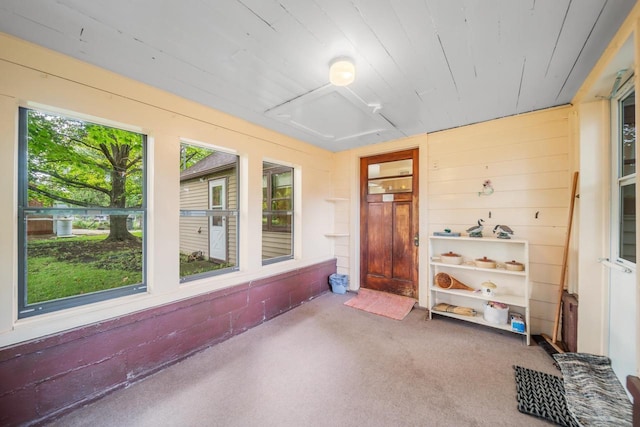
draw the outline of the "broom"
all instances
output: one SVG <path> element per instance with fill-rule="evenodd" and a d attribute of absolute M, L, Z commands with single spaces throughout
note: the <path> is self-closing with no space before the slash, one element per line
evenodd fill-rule
<path fill-rule="evenodd" d="M 553 332 L 553 336 L 550 337 L 545 334 L 541 334 L 547 343 L 560 353 L 564 353 L 564 351 L 557 343 L 558 334 L 562 304 L 562 298 L 564 290 L 564 285 L 568 261 L 568 256 L 569 246 L 575 202 L 579 172 L 575 171 L 573 177 L 572 190 L 570 204 L 567 232 L 564 249 L 561 276 L 559 286 L 559 292 Z"/>

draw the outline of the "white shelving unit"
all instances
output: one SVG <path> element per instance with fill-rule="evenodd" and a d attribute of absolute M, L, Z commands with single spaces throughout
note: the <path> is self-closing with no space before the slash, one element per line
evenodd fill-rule
<path fill-rule="evenodd" d="M 341 233 L 329 232 L 324 234 L 327 237 L 349 237 L 349 233 Z M 345 198 L 341 198 L 334 197 L 325 199 L 327 201 L 332 203 L 341 202 L 346 202 L 350 199 Z"/>
<path fill-rule="evenodd" d="M 429 255 L 430 277 L 429 281 L 430 301 L 429 316 L 438 315 L 460 319 L 526 336 L 527 345 L 530 345 L 530 314 L 529 253 L 528 242 L 524 240 L 487 237 L 478 238 L 462 237 L 429 236 Z M 510 322 L 506 324 L 495 324 L 486 321 L 483 316 L 484 306 L 489 301 L 503 303 L 509 306 L 509 313 L 519 313 L 525 321 L 525 331 L 521 333 L 512 330 Z M 443 272 L 475 290 L 445 289 L 437 286 L 434 278 L 439 272 Z M 477 313 L 474 317 L 432 310 L 439 303 L 445 303 L 474 309 Z M 463 259 L 462 264 L 457 265 L 441 262 L 441 255 L 451 252 L 461 255 Z M 496 268 L 480 268 L 475 265 L 474 260 L 485 257 L 497 262 Z M 493 282 L 497 287 L 493 296 L 486 296 L 481 293 L 481 284 L 488 281 Z M 516 261 L 524 265 L 524 271 L 506 270 L 505 262 Z"/>

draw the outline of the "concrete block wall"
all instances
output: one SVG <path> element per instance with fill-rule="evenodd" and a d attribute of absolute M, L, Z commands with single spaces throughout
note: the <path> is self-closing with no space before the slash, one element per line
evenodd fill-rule
<path fill-rule="evenodd" d="M 328 276 L 336 271 L 336 259 L 311 266 L 249 282 L 196 297 L 79 328 L 28 342 L 0 349 L 0 425 L 7 426 L 41 424 L 143 378 L 198 351 L 227 339 L 293 308 L 329 290 Z"/>

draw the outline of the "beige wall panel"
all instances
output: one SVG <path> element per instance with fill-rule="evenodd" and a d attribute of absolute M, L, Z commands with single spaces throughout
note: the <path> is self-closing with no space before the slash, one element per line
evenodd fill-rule
<path fill-rule="evenodd" d="M 531 318 L 531 326 L 532 330 L 541 331 L 552 331 L 554 326 L 554 321 L 552 320 L 536 318 Z"/>
<path fill-rule="evenodd" d="M 15 149 L 17 145 L 17 137 L 16 132 L 18 125 L 17 100 L 7 96 L 0 96 L 0 141 L 5 140 L 0 143 L 0 180 L 3 184 L 0 193 L 3 197 L 0 206 L 0 218 L 6 226 L 0 227 L 0 280 L 0 291 L 0 300 L 11 303 L 0 306 L 0 333 L 8 332 L 12 329 L 13 320 L 17 312 L 17 308 L 13 302 L 17 300 L 17 288 L 13 285 L 16 281 L 17 269 L 17 228 L 8 225 L 16 222 L 17 200 L 17 184 L 14 180 L 17 164 L 17 157 Z"/>
<path fill-rule="evenodd" d="M 337 241 L 335 245 L 335 253 L 336 257 L 343 257 L 345 258 L 349 256 L 349 246 L 345 244 L 341 244 Z M 341 240 L 345 240 L 347 238 L 338 238 Z"/>
<path fill-rule="evenodd" d="M 510 226 L 515 232 L 517 237 L 522 226 L 550 227 L 549 226 L 566 226 L 567 208 L 537 208 L 533 207 L 523 208 L 518 208 L 510 207 L 508 208 L 491 208 L 491 222 L 496 224 L 503 222 Z M 470 218 L 482 218 L 487 220 L 488 211 L 487 208 L 478 209 L 452 210 L 429 209 L 429 218 L 432 225 L 451 224 L 455 224 L 461 229 L 465 229 L 472 225 L 469 221 Z M 535 217 L 538 212 L 538 218 Z M 508 218 L 509 222 L 504 220 Z"/>
<path fill-rule="evenodd" d="M 337 257 L 336 262 L 338 267 L 343 271 L 347 269 L 348 269 L 349 265 L 348 262 L 349 262 L 348 258 L 342 257 Z M 340 271 L 337 272 L 340 274 L 346 274 L 348 273 L 343 273 Z"/>
<path fill-rule="evenodd" d="M 547 110 L 525 116 L 517 116 L 501 119 L 500 129 L 496 129 L 492 122 L 486 122 L 435 133 L 429 135 L 430 153 L 437 156 L 442 153 L 446 154 L 450 152 L 446 145 L 454 144 L 465 145 L 472 147 L 492 147 L 512 144 L 516 142 L 534 142 L 568 135 L 569 131 L 567 124 L 570 107 L 563 107 L 554 111 Z M 542 114 L 539 118 L 533 117 L 538 113 Z M 456 133 L 452 138 L 451 133 Z"/>
<path fill-rule="evenodd" d="M 530 228 L 525 228 L 520 231 L 518 237 L 529 241 L 530 247 L 534 245 L 553 246 L 562 247 L 564 244 L 566 235 L 565 233 L 566 227 L 528 227 Z"/>
<path fill-rule="evenodd" d="M 530 300 L 531 308 L 531 316 L 535 318 L 542 319 L 550 322 L 554 322 L 555 318 L 555 311 L 557 306 L 555 302 L 549 302 L 534 300 Z"/>
<path fill-rule="evenodd" d="M 433 159 L 429 159 L 429 165 L 428 178 L 429 182 L 464 179 L 478 177 L 480 186 L 485 178 L 494 179 L 499 176 L 512 176 L 516 175 L 560 171 L 567 171 L 569 168 L 569 156 L 564 154 L 554 156 L 525 159 L 517 159 L 513 161 L 508 161 L 486 164 L 481 163 L 473 165 L 454 167 L 440 168 L 438 161 Z"/>
<path fill-rule="evenodd" d="M 542 264 L 530 263 L 530 280 L 536 282 L 553 284 L 554 283 L 559 283 L 561 269 L 561 265 L 552 264 Z"/>
<path fill-rule="evenodd" d="M 529 250 L 530 258 L 530 262 L 533 262 L 541 264 L 557 265 L 561 265 L 563 256 L 563 246 L 559 245 L 558 246 L 540 245 L 531 245 L 530 243 Z"/>
<path fill-rule="evenodd" d="M 491 177 L 491 182 L 495 192 L 506 191 L 537 189 L 548 189 L 562 187 L 565 182 L 566 176 L 566 171 L 552 171 L 540 173 L 523 175 L 500 176 Z M 463 178 L 461 175 L 460 179 L 454 180 L 433 182 L 429 184 L 429 195 L 450 194 L 459 192 L 463 193 L 470 189 L 475 190 L 476 193 L 481 191 L 484 180 L 476 177 L 468 178 Z"/>
<path fill-rule="evenodd" d="M 484 236 L 493 236 L 492 231 L 495 224 L 506 224 L 515 230 L 515 238 L 529 240 L 530 248 L 529 270 L 532 289 L 531 313 L 533 333 L 550 332 L 555 315 L 554 304 L 550 304 L 550 293 L 559 280 L 560 269 L 556 254 L 561 253 L 565 238 L 569 179 L 569 107 L 564 107 L 541 112 L 506 118 L 429 135 L 428 144 L 428 202 L 429 233 L 447 228 L 463 232 L 480 218 L 485 220 Z M 480 194 L 485 179 L 490 179 L 494 190 L 490 195 Z"/>
<path fill-rule="evenodd" d="M 549 303 L 556 304 L 558 300 L 559 287 L 556 285 L 548 283 L 543 283 L 532 281 L 531 286 L 532 290 L 531 299 L 537 301 Z"/>
<path fill-rule="evenodd" d="M 547 157 L 566 153 L 566 136 L 561 136 L 550 139 L 524 143 L 519 143 L 511 140 L 511 144 L 497 147 L 479 147 L 474 144 L 470 147 L 461 146 L 457 144 L 452 144 L 458 152 L 449 153 L 448 155 L 434 155 L 430 153 L 432 162 L 437 162 L 439 168 L 443 168 L 476 165 L 479 163 L 492 164 L 508 161 L 513 161 L 521 159 L 528 159 L 540 157 Z"/>
<path fill-rule="evenodd" d="M 556 189 L 533 189 L 526 191 L 507 191 L 495 192 L 492 195 L 479 197 L 477 192 L 468 194 L 448 194 L 434 195 L 429 198 L 429 205 L 430 209 L 465 209 L 477 207 L 486 207 L 486 209 L 515 207 L 519 208 L 528 207 L 536 208 L 551 207 L 557 207 L 567 203 L 568 199 L 566 192 L 566 188 L 560 188 Z M 479 182 L 479 188 L 481 189 L 482 182 Z"/>

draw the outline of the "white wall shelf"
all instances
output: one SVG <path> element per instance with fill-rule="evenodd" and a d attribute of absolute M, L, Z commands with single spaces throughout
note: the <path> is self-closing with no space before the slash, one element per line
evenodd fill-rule
<path fill-rule="evenodd" d="M 530 345 L 530 315 L 529 255 L 528 242 L 524 240 L 510 239 L 458 237 L 429 236 L 429 267 L 430 271 L 429 286 L 430 307 L 429 316 L 438 315 L 454 318 L 502 330 L 508 331 L 525 336 L 527 345 Z M 510 321 L 506 324 L 497 324 L 486 321 L 483 316 L 484 305 L 489 301 L 502 303 L 509 306 L 509 313 L 519 313 L 525 321 L 525 332 L 512 331 Z M 436 286 L 435 277 L 440 271 L 476 290 L 446 289 Z M 439 302 L 474 309 L 477 313 L 474 317 L 432 310 Z M 452 252 L 462 256 L 462 264 L 449 264 L 440 261 L 440 255 Z M 482 282 L 492 281 L 497 287 L 494 296 L 486 296 L 481 293 Z M 485 258 L 497 261 L 497 268 L 482 268 L 475 265 L 474 260 Z M 506 270 L 505 262 L 516 261 L 524 265 L 524 271 Z"/>
<path fill-rule="evenodd" d="M 349 237 L 349 233 L 348 233 L 327 232 L 329 233 L 325 233 L 325 236 L 328 237 L 334 238 L 339 237 Z M 332 203 L 341 202 L 346 202 L 350 200 L 348 198 L 332 197 L 330 198 L 326 198 L 325 200 Z"/>

